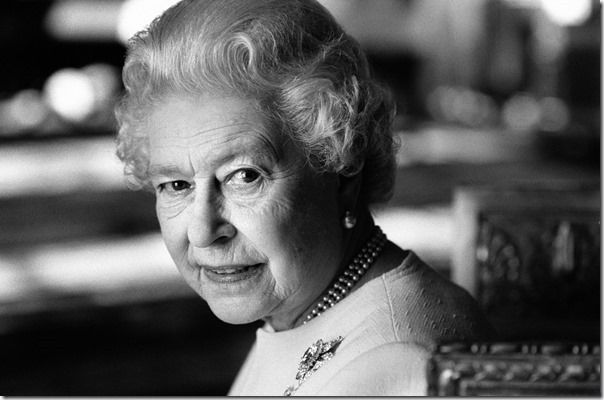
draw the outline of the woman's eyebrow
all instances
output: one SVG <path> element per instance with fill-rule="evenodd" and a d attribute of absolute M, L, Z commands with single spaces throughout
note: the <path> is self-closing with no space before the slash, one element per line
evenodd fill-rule
<path fill-rule="evenodd" d="M 278 162 L 282 156 L 282 152 L 279 146 L 277 146 L 270 140 L 262 135 L 251 137 L 241 137 L 228 139 L 227 142 L 234 141 L 237 147 L 236 150 L 231 149 L 224 154 L 218 156 L 212 161 L 213 163 L 222 164 L 241 157 L 249 157 L 253 160 L 266 160 L 274 162 Z M 147 171 L 149 176 L 170 176 L 182 174 L 183 172 L 182 168 L 175 164 L 164 164 L 158 163 L 150 165 Z"/>
<path fill-rule="evenodd" d="M 255 134 L 251 135 L 232 137 L 227 139 L 226 142 L 232 142 L 236 149 L 226 154 L 222 159 L 228 159 L 242 156 L 248 156 L 254 159 L 269 159 L 273 161 L 279 161 L 283 155 L 283 150 L 281 146 L 268 138 L 264 133 L 255 129 L 247 131 Z"/>
<path fill-rule="evenodd" d="M 170 164 L 164 165 L 158 164 L 160 165 L 151 165 L 148 169 L 148 176 L 168 176 L 182 173 L 182 170 L 176 165 Z"/>
<path fill-rule="evenodd" d="M 254 153 L 255 156 L 259 156 L 262 158 L 266 158 L 267 153 L 269 157 L 275 161 L 279 161 L 282 157 L 282 151 L 281 146 L 277 146 L 270 140 L 262 135 L 261 135 L 253 139 L 249 147 Z"/>

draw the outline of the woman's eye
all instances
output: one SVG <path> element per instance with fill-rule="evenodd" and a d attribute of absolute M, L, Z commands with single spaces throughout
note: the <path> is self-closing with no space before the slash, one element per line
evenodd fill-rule
<path fill-rule="evenodd" d="M 158 186 L 159 191 L 161 192 L 166 191 L 170 193 L 176 193 L 181 192 L 190 188 L 191 186 L 192 185 L 188 182 L 183 180 L 178 180 L 174 181 L 163 183 Z"/>
<path fill-rule="evenodd" d="M 227 184 L 232 185 L 248 185 L 253 183 L 257 181 L 260 177 L 260 173 L 255 170 L 251 169 L 240 169 L 233 173 L 227 180 Z"/>

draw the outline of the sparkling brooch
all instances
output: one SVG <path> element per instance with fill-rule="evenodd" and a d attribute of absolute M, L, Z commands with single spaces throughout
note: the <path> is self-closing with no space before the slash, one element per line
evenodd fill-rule
<path fill-rule="evenodd" d="M 297 391 L 301 384 L 324 364 L 332 358 L 337 348 L 344 338 L 341 336 L 336 337 L 338 338 L 326 341 L 319 339 L 306 350 L 301 359 L 296 376 L 296 384 L 287 388 L 284 393 L 284 396 L 290 396 Z"/>

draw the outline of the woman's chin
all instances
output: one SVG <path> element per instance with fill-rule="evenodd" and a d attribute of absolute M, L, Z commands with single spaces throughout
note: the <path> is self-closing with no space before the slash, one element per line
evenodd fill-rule
<path fill-rule="evenodd" d="M 233 304 L 229 305 L 221 303 L 216 305 L 212 302 L 208 302 L 210 308 L 215 316 L 224 322 L 235 325 L 246 324 L 254 322 L 263 318 L 262 313 L 257 309 L 249 309 L 249 304 L 245 305 L 237 305 Z"/>

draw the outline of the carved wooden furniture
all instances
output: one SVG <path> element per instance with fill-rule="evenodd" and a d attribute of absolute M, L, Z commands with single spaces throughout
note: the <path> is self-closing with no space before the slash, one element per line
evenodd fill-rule
<path fill-rule="evenodd" d="M 475 297 L 505 340 L 536 340 L 597 341 L 600 336 L 600 182 L 544 182 L 499 186 L 457 187 L 454 198 L 454 207 L 456 234 L 453 253 L 452 279 L 465 288 Z"/>
<path fill-rule="evenodd" d="M 522 343 L 502 342 L 500 343 L 476 343 L 472 344 L 460 343 L 445 344 L 437 347 L 428 363 L 428 396 L 601 396 L 601 365 L 600 346 L 586 343 Z"/>

